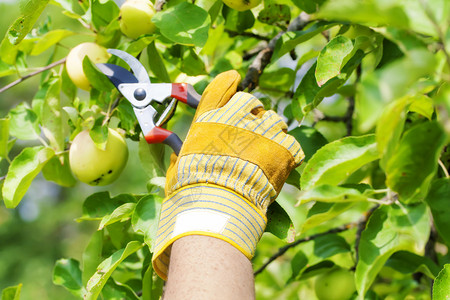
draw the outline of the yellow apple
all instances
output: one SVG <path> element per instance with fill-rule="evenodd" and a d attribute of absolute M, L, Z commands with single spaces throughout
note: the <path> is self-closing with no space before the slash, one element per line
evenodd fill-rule
<path fill-rule="evenodd" d="M 232 8 L 239 11 L 243 11 L 248 10 L 255 7 L 261 3 L 261 0 L 222 0 L 223 2 L 224 3 L 231 8 Z"/>
<path fill-rule="evenodd" d="M 316 295 L 319 300 L 348 300 L 356 290 L 354 281 L 354 277 L 353 273 L 347 270 L 343 269 L 334 269 L 327 273 L 322 274 L 318 276 L 315 282 L 315 291 Z"/>
<path fill-rule="evenodd" d="M 156 26 L 152 23 L 151 19 L 155 13 L 155 10 L 152 2 L 148 0 L 128 0 L 120 7 L 120 28 L 123 33 L 130 38 L 135 39 L 140 36 L 144 34 L 151 34 L 156 30 Z"/>
<path fill-rule="evenodd" d="M 126 164 L 128 157 L 128 150 L 127 145 L 123 137 L 116 130 L 109 129 L 105 150 L 99 149 L 94 143 L 87 130 L 80 132 L 74 139 L 70 148 L 69 155 L 69 160 L 71 169 L 75 176 L 81 181 L 90 185 L 106 185 L 111 183 L 118 178 Z"/>
<path fill-rule="evenodd" d="M 86 55 L 94 64 L 101 63 L 105 63 L 109 59 L 110 55 L 107 51 L 107 49 L 95 43 L 90 42 L 86 42 L 78 45 L 71 50 L 68 55 L 66 61 L 66 69 L 69 76 L 75 85 L 79 88 L 86 90 L 90 90 L 91 86 L 83 70 L 83 61 Z"/>

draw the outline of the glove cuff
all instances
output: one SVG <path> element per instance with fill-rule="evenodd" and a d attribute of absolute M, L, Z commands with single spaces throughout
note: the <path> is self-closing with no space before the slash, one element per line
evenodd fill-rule
<path fill-rule="evenodd" d="M 197 184 L 187 186 L 178 190 L 165 199 L 162 205 L 161 213 L 152 262 L 156 273 L 166 281 L 167 276 L 171 246 L 179 238 L 190 235 L 204 235 L 218 238 L 227 242 L 234 246 L 250 259 L 254 256 L 256 246 L 264 231 L 267 223 L 267 218 L 261 210 L 240 195 L 229 189 L 211 184 Z"/>

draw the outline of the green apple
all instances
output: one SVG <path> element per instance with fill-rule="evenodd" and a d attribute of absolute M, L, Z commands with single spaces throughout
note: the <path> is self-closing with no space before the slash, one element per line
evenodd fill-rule
<path fill-rule="evenodd" d="M 109 129 L 105 150 L 101 150 L 95 145 L 87 130 L 80 132 L 74 139 L 70 148 L 69 155 L 69 160 L 71 169 L 75 176 L 81 181 L 90 185 L 106 185 L 111 183 L 118 178 L 125 166 L 128 158 L 128 150 L 127 145 L 123 137 L 115 130 Z"/>
<path fill-rule="evenodd" d="M 155 14 L 155 10 L 152 2 L 148 0 L 128 0 L 120 7 L 120 28 L 123 33 L 130 38 L 135 39 L 140 36 L 144 34 L 151 34 L 156 30 L 156 26 L 154 24 L 151 20 L 154 14 Z"/>
<path fill-rule="evenodd" d="M 243 11 L 248 10 L 255 7 L 261 3 L 261 0 L 222 0 L 227 6 L 238 11 Z"/>
<path fill-rule="evenodd" d="M 105 63 L 109 59 L 110 55 L 107 51 L 107 49 L 95 43 L 90 42 L 86 42 L 78 45 L 71 50 L 68 55 L 66 61 L 66 69 L 69 76 L 75 85 L 79 88 L 86 90 L 90 90 L 91 86 L 83 70 L 83 60 L 87 55 L 94 64 L 101 63 Z"/>
<path fill-rule="evenodd" d="M 322 274 L 318 276 L 315 282 L 315 291 L 316 295 L 319 300 L 348 300 L 356 290 L 354 281 L 354 277 L 353 273 L 347 270 L 337 268 L 339 269 L 334 269 L 327 273 Z"/>

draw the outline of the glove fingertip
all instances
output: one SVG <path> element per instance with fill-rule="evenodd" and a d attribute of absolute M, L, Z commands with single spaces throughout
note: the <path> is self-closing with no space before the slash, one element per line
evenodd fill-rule
<path fill-rule="evenodd" d="M 202 114 L 213 109 L 219 108 L 225 105 L 237 91 L 237 88 L 241 80 L 241 76 L 238 72 L 234 70 L 230 70 L 222 73 L 217 76 L 207 87 L 204 92 L 200 101 L 196 114 L 195 119 Z"/>

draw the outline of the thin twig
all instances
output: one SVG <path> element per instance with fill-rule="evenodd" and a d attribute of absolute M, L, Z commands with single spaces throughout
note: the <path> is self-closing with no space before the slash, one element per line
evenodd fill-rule
<path fill-rule="evenodd" d="M 162 10 L 164 5 L 169 1 L 167 0 L 157 0 L 155 6 L 155 10 L 158 12 Z"/>
<path fill-rule="evenodd" d="M 254 48 L 249 50 L 248 52 L 244 52 L 242 57 L 244 61 L 250 60 L 252 58 L 258 55 L 260 51 L 261 51 L 267 47 L 268 43 L 264 41 L 262 41 Z"/>
<path fill-rule="evenodd" d="M 244 61 L 245 61 L 249 60 L 257 55 L 258 55 L 258 53 L 267 47 L 268 43 L 264 41 L 261 42 L 254 48 L 248 51 L 249 52 L 244 52 L 242 57 Z"/>
<path fill-rule="evenodd" d="M 0 178 L 0 182 L 1 181 L 5 180 L 6 176 L 5 174 L 5 176 L 1 176 Z"/>
<path fill-rule="evenodd" d="M 425 2 L 422 0 L 420 3 L 425 12 L 425 13 L 435 28 L 436 31 L 443 49 L 442 49 L 446 58 L 446 61 L 449 68 L 450 68 L 450 55 L 447 51 L 446 40 L 446 38 L 444 34 L 434 16 L 432 12 Z"/>
<path fill-rule="evenodd" d="M 97 33 L 97 30 L 93 29 L 92 26 L 91 26 L 83 20 L 81 19 L 83 18 L 78 18 L 78 20 L 82 26 L 89 30 L 94 31 L 92 32 Z"/>
<path fill-rule="evenodd" d="M 121 97 L 120 95 L 115 98 L 114 102 L 113 102 L 109 105 L 108 110 L 106 114 L 105 118 L 102 124 L 102 126 L 106 125 L 108 123 L 113 111 L 117 106 Z"/>
<path fill-rule="evenodd" d="M 40 68 L 37 70 L 20 78 L 13 82 L 5 86 L 0 89 L 0 93 L 1 93 L 11 88 L 29 78 L 39 74 L 52 68 L 61 64 L 65 63 L 66 59 L 67 58 L 64 58 L 60 60 L 52 63 L 49 65 L 45 67 Z"/>
<path fill-rule="evenodd" d="M 242 81 L 239 89 L 242 90 L 248 89 L 249 92 L 256 88 L 258 84 L 260 76 L 267 65 L 269 64 L 278 39 L 286 32 L 282 31 L 269 41 L 268 45 L 258 53 L 254 60 L 249 67 L 247 73 L 245 77 Z M 302 30 L 310 21 L 310 16 L 303 12 L 292 21 L 287 30 L 288 31 L 295 31 Z"/>
<path fill-rule="evenodd" d="M 446 177 L 446 178 L 450 178 L 449 172 L 448 171 L 446 167 L 443 162 L 442 162 L 439 158 L 438 163 L 442 169 Z"/>
<path fill-rule="evenodd" d="M 348 97 L 348 104 L 347 111 L 345 117 L 345 123 L 347 131 L 347 136 L 351 136 L 352 135 L 353 127 L 353 116 L 355 109 L 355 100 L 354 96 L 350 96 L 352 97 Z M 356 69 L 356 75 L 355 84 L 356 84 L 360 81 L 361 77 L 361 65 L 358 65 Z"/>
<path fill-rule="evenodd" d="M 356 225 L 353 223 L 349 223 L 329 230 L 325 232 L 312 235 L 298 240 L 294 242 L 283 247 L 279 248 L 278 252 L 271 256 L 267 262 L 262 265 L 259 269 L 254 272 L 254 276 L 258 275 L 260 273 L 271 263 L 276 259 L 281 256 L 289 250 L 289 249 L 294 247 L 302 243 L 310 241 L 322 236 L 329 234 L 338 233 L 348 230 L 354 227 Z"/>
<path fill-rule="evenodd" d="M 348 98 L 348 106 L 346 114 L 344 118 L 347 132 L 347 136 L 351 136 L 352 135 L 353 127 L 353 115 L 355 108 L 355 98 L 352 96 Z"/>
<path fill-rule="evenodd" d="M 266 41 L 270 41 L 270 38 L 268 37 L 263 36 L 259 35 L 249 32 L 243 32 L 241 33 L 227 29 L 224 31 L 228 33 L 230 37 L 241 36 L 251 37 L 256 39 Z"/>

